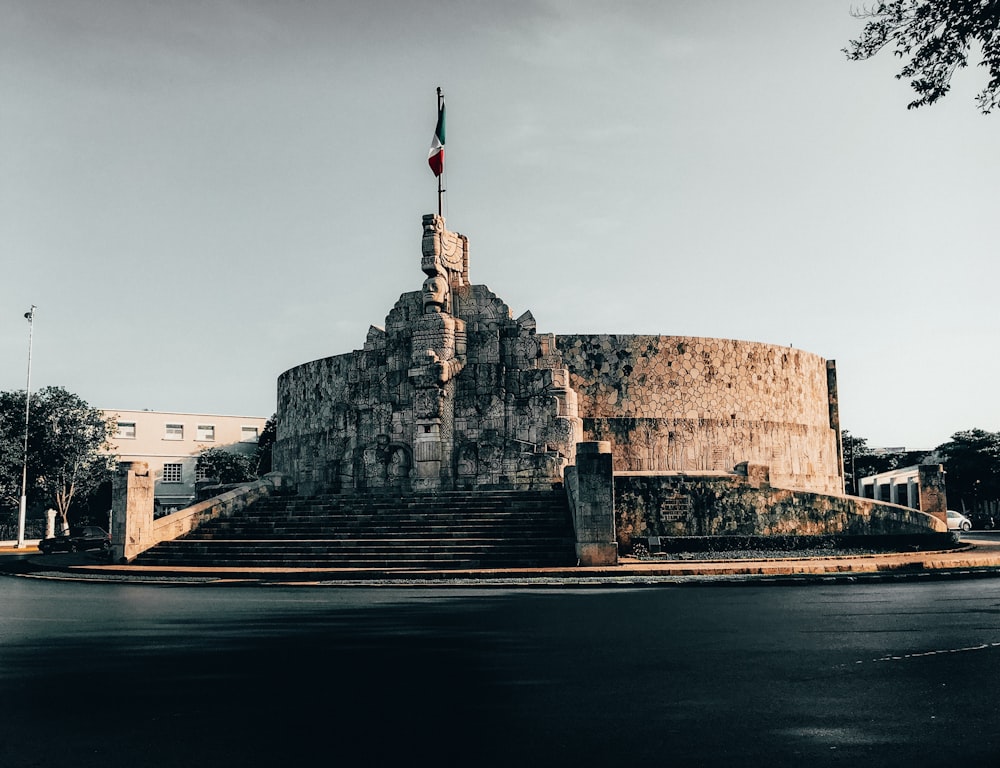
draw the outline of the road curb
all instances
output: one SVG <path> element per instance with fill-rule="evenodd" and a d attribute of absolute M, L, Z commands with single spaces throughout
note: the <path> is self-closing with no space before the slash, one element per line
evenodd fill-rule
<path fill-rule="evenodd" d="M 618 566 L 465 570 L 461 571 L 412 571 L 403 569 L 235 568 L 157 567 L 99 563 L 90 553 L 46 555 L 29 551 L 0 548 L 0 554 L 21 554 L 20 558 L 0 558 L 0 572 L 24 577 L 76 581 L 155 584 L 369 586 L 385 585 L 492 586 L 578 586 L 700 584 L 749 584 L 794 585 L 844 583 L 870 583 L 874 581 L 927 581 L 941 579 L 1000 577 L 1000 540 L 965 544 L 954 549 L 924 552 L 756 559 L 696 559 L 668 560 L 623 558 Z"/>

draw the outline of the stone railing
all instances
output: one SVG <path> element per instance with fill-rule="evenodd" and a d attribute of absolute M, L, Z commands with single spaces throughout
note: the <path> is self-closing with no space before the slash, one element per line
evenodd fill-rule
<path fill-rule="evenodd" d="M 947 526 L 937 508 L 945 502 L 929 493 L 922 494 L 929 509 L 922 510 L 858 497 L 773 487 L 768 466 L 744 461 L 729 472 L 614 472 L 610 442 L 593 441 L 577 443 L 577 464 L 566 468 L 564 478 L 573 518 L 577 554 L 580 565 L 614 565 L 620 552 L 630 552 L 634 541 L 665 537 L 820 537 L 843 536 L 886 538 L 947 536 Z M 939 476 L 928 468 L 922 486 L 931 489 Z"/>
<path fill-rule="evenodd" d="M 615 517 L 617 539 L 621 547 L 629 548 L 632 540 L 653 536 L 823 536 L 838 535 L 875 536 L 948 532 L 946 523 L 933 514 L 893 504 L 852 496 L 823 494 L 773 487 L 766 481 L 755 480 L 752 471 L 747 477 L 739 474 L 654 473 L 616 473 L 615 478 Z"/>
<path fill-rule="evenodd" d="M 282 490 L 286 484 L 281 473 L 271 473 L 256 481 L 247 483 L 158 519 L 153 519 L 152 479 L 145 464 L 141 462 L 123 462 L 115 479 L 115 494 L 113 503 L 112 562 L 130 562 L 143 552 L 164 541 L 172 540 L 191 532 L 203 523 L 213 519 L 230 517 L 262 498 Z"/>

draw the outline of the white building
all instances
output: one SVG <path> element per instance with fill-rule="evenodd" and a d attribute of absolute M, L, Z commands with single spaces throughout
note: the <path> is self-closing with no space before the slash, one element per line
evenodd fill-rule
<path fill-rule="evenodd" d="M 858 479 L 858 495 L 865 498 L 902 505 L 916 509 L 920 509 L 920 489 L 919 466 L 913 465 Z"/>
<path fill-rule="evenodd" d="M 118 427 L 113 450 L 119 461 L 146 461 L 154 478 L 154 496 L 157 514 L 175 511 L 192 503 L 196 496 L 196 481 L 206 479 L 196 476 L 197 455 L 210 448 L 220 448 L 248 454 L 256 449 L 258 438 L 268 418 L 222 415 L 103 409 L 104 416 L 116 418 Z"/>

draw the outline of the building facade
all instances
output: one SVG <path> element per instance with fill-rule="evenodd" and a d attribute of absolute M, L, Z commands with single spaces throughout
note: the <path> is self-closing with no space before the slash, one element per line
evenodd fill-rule
<path fill-rule="evenodd" d="M 859 496 L 918 509 L 920 501 L 919 488 L 919 467 L 915 465 L 857 479 L 857 483 Z"/>
<path fill-rule="evenodd" d="M 113 450 L 119 461 L 139 461 L 147 463 L 154 480 L 154 495 L 156 515 L 166 514 L 190 505 L 196 499 L 196 483 L 206 478 L 199 477 L 196 468 L 198 455 L 211 447 L 251 455 L 256 449 L 258 440 L 268 418 L 224 415 L 105 409 L 102 413 L 117 420 L 117 432 L 113 441 Z"/>

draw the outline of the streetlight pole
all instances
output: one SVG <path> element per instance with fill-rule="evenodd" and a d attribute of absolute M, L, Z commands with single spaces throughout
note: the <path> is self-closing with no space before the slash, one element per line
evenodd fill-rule
<path fill-rule="evenodd" d="M 28 439 L 30 403 L 31 360 L 32 348 L 33 317 L 36 306 L 32 304 L 30 309 L 24 316 L 29 322 L 27 379 L 25 395 L 25 420 L 22 485 L 19 508 L 18 533 L 16 548 L 25 548 L 24 540 L 26 513 L 26 500 L 28 449 Z"/>

